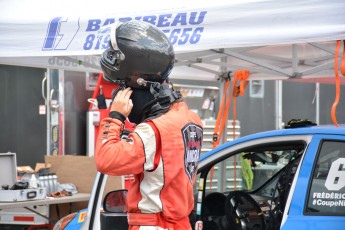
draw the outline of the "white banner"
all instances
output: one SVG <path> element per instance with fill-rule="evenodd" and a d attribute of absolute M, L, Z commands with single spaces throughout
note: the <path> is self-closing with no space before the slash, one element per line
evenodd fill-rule
<path fill-rule="evenodd" d="M 108 0 L 104 1 L 29 1 L 1 0 L 0 5 L 0 57 L 98 55 L 108 46 L 109 36 L 109 30 L 105 29 L 108 25 L 119 21 L 136 20 L 141 20 L 149 22 L 160 28 L 170 39 L 174 45 L 176 53 L 200 50 L 226 48 L 298 43 L 336 40 L 345 38 L 345 0 L 301 0 L 229 1 L 213 1 L 207 5 L 198 1 L 192 1 L 187 5 L 177 1 L 145 1 L 145 8 L 140 9 L 139 1 L 130 1 L 120 2 L 124 5 L 128 4 L 126 10 L 116 6 L 116 2 Z M 15 13 L 9 9 L 17 9 Z M 155 10 L 145 10 L 151 8 Z"/>

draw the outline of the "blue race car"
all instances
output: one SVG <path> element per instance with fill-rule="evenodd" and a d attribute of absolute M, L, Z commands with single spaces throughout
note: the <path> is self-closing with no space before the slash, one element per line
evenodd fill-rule
<path fill-rule="evenodd" d="M 284 230 L 331 229 L 345 229 L 345 126 L 309 126 L 264 132 L 242 137 L 230 142 L 223 144 L 201 156 L 198 168 L 197 181 L 195 185 L 195 210 L 189 215 L 192 229 L 221 230 L 240 229 L 271 230 L 280 229 Z M 126 190 L 112 191 L 105 197 L 102 205 L 103 190 L 108 176 L 98 173 L 96 177 L 88 208 L 63 218 L 56 224 L 54 229 L 105 229 L 124 230 L 128 228 L 125 210 L 125 202 Z"/>

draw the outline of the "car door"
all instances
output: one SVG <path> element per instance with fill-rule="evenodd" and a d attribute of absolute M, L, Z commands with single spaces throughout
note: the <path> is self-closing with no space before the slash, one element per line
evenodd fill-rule
<path fill-rule="evenodd" d="M 251 138 L 246 138 L 227 143 L 213 150 L 202 157 L 199 166 L 199 173 L 195 189 L 196 195 L 196 211 L 195 219 L 203 222 L 205 230 L 217 229 L 217 227 L 223 229 L 279 229 L 281 219 L 281 215 L 277 221 L 273 221 L 270 212 L 279 209 L 274 209 L 275 205 L 271 205 L 273 200 L 278 197 L 282 197 L 279 192 L 276 192 L 278 182 L 286 167 L 293 164 L 299 165 L 300 160 L 304 157 L 305 150 L 313 137 L 310 135 L 282 135 L 278 132 L 267 136 L 262 136 Z M 248 194 L 253 198 L 256 205 L 252 202 L 243 202 L 247 207 L 234 206 L 229 208 L 236 211 L 229 211 L 226 206 L 230 194 L 236 194 L 237 190 L 240 195 Z M 240 213 L 250 213 L 251 217 L 244 218 L 232 215 L 233 212 Z M 229 222 L 229 220 L 242 221 L 241 226 Z M 259 224 L 258 217 L 263 218 L 266 224 Z M 262 212 L 255 214 L 258 204 Z M 283 190 L 288 192 L 289 185 Z M 271 228 L 274 224 L 278 228 Z M 214 172 L 212 177 L 211 175 L 212 169 Z M 248 201 L 250 198 L 244 198 Z M 288 180 L 285 184 L 289 184 Z"/>
<path fill-rule="evenodd" d="M 312 140 L 309 145 L 307 150 L 297 178 L 293 193 L 290 192 L 291 205 L 285 211 L 281 229 L 285 230 L 300 229 L 298 230 L 321 229 L 330 229 L 335 230 L 340 229 L 344 229 L 345 217 L 345 137 L 338 135 L 314 135 Z"/>

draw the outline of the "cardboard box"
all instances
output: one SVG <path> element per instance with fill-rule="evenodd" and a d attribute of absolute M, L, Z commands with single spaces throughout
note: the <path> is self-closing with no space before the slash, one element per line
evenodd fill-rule
<path fill-rule="evenodd" d="M 35 170 L 36 173 L 41 173 L 50 172 L 51 164 L 49 163 L 36 163 Z"/>
<path fill-rule="evenodd" d="M 17 172 L 19 175 L 27 173 L 34 173 L 35 171 L 29 166 L 17 166 Z"/>
<path fill-rule="evenodd" d="M 45 156 L 45 163 L 52 164 L 50 169 L 52 173 L 56 173 L 59 183 L 70 183 L 74 184 L 77 188 L 78 192 L 83 193 L 91 193 L 92 188 L 95 176 L 97 171 L 94 157 L 82 156 L 68 155 L 63 156 Z M 122 189 L 122 177 L 113 177 L 108 179 L 113 181 L 106 183 L 113 186 L 106 186 L 104 194 L 112 190 Z"/>
<path fill-rule="evenodd" d="M 35 173 L 37 175 L 41 174 L 45 174 L 50 173 L 50 169 L 51 165 L 50 164 L 42 163 L 36 163 L 35 169 L 33 169 L 29 166 L 17 166 L 17 172 L 18 180 L 19 180 L 26 174 L 31 174 Z"/>

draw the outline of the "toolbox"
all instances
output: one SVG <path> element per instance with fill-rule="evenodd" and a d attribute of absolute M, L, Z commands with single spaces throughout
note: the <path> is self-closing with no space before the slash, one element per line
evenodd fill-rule
<path fill-rule="evenodd" d="M 18 182 L 17 177 L 17 171 L 16 154 L 9 152 L 7 153 L 0 153 L 0 186 L 1 184 L 0 193 L 0 202 L 10 202 L 25 201 L 42 199 L 46 199 L 46 188 L 42 187 L 34 188 L 19 189 L 13 190 L 10 189 Z"/>

